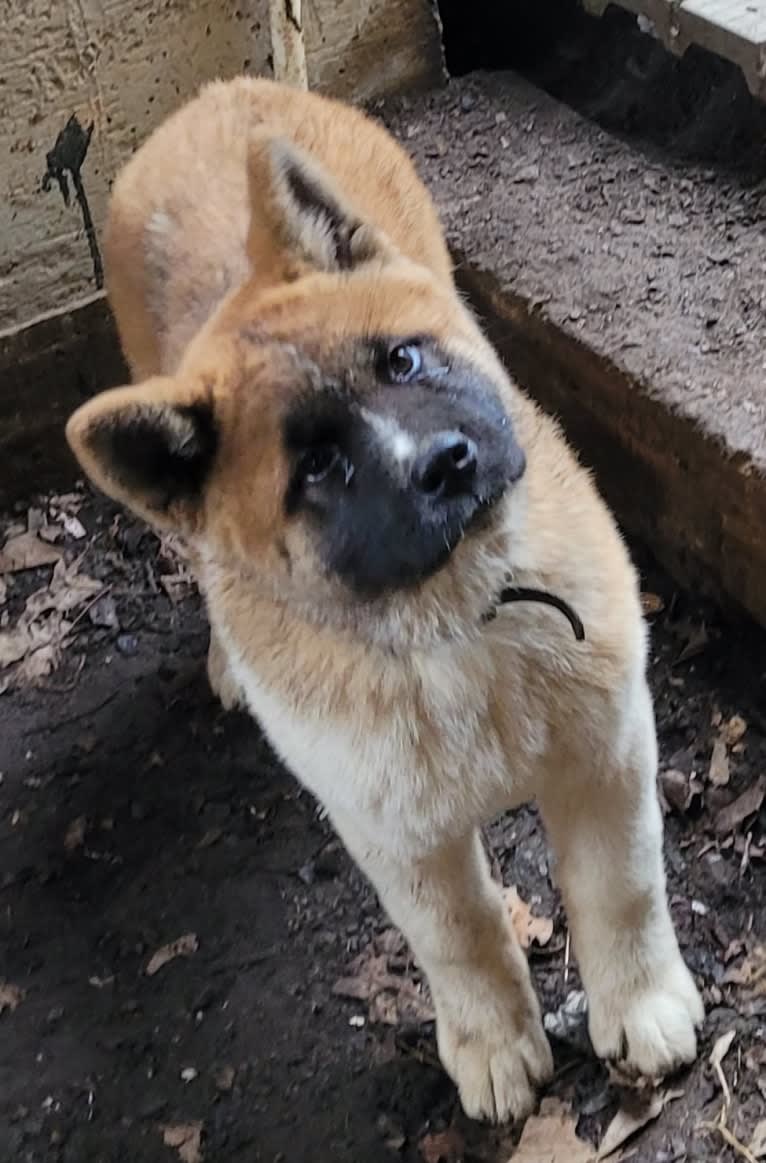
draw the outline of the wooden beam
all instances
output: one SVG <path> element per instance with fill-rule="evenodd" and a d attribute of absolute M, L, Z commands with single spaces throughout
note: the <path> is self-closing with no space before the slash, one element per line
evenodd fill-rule
<path fill-rule="evenodd" d="M 269 0 L 269 7 L 274 78 L 279 81 L 301 89 L 308 89 L 308 76 L 303 21 L 303 7 L 302 0 Z"/>

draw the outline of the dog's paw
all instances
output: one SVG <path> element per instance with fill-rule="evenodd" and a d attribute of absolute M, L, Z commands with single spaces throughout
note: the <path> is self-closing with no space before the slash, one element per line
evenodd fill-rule
<path fill-rule="evenodd" d="M 599 1056 L 614 1063 L 625 1075 L 660 1078 L 693 1061 L 697 1055 L 696 1030 L 704 1019 L 703 1004 L 690 973 L 680 958 L 663 974 L 658 973 L 654 984 L 637 991 L 614 992 L 606 1004 L 596 1001 L 591 1005 L 590 1034 L 594 1048 Z"/>
<path fill-rule="evenodd" d="M 457 1086 L 463 1108 L 469 1117 L 497 1122 L 523 1119 L 534 1109 L 536 1098 L 536 1088 L 550 1079 L 553 1071 L 552 1053 L 538 1014 L 530 1013 L 520 1027 L 517 1023 L 506 1025 L 487 1024 L 486 1028 L 468 1031 L 448 1025 L 439 1029 L 439 1050 L 444 1067 Z"/>

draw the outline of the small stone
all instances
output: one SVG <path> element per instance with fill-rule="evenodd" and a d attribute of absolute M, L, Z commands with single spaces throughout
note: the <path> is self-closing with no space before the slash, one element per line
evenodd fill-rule
<path fill-rule="evenodd" d="M 461 96 L 460 106 L 464 112 L 469 112 L 473 110 L 477 103 L 476 97 L 471 93 L 466 93 Z"/>
<path fill-rule="evenodd" d="M 139 646 L 138 638 L 132 634 L 120 634 L 116 641 L 116 649 L 123 655 L 129 657 L 137 653 Z"/>

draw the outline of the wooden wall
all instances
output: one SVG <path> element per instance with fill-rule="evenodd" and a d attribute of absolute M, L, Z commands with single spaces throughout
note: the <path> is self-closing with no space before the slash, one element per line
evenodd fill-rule
<path fill-rule="evenodd" d="M 111 180 L 121 164 L 159 121 L 207 80 L 243 71 L 270 76 L 273 62 L 268 0 L 23 0 L 0 0 L 0 370 L 4 334 L 92 297 L 98 288 L 98 274 L 69 172 L 70 205 L 66 206 L 55 176 L 41 188 L 52 150 L 51 167 L 74 159 L 97 239 L 103 219 Z M 302 0 L 302 18 L 306 68 L 310 87 L 359 100 L 437 80 L 441 75 L 441 51 L 437 20 L 430 0 Z M 80 169 L 77 164 L 91 123 L 94 130 Z"/>

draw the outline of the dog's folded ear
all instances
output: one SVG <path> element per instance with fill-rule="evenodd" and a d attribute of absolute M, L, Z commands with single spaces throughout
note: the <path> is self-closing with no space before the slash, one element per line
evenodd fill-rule
<path fill-rule="evenodd" d="M 254 209 L 248 240 L 248 250 L 254 269 L 261 279 L 273 271 L 273 276 L 293 278 L 309 270 L 328 272 L 350 271 L 365 263 L 385 258 L 393 250 L 389 241 L 376 229 L 356 213 L 315 160 L 292 143 L 280 138 L 258 133 L 251 138 L 249 160 L 250 201 Z"/>
<path fill-rule="evenodd" d="M 174 381 L 158 377 L 138 386 L 114 389 L 100 394 L 80 407 L 69 419 L 66 429 L 67 439 L 80 464 L 95 485 L 109 496 L 123 503 L 153 524 L 161 528 L 190 529 L 199 508 L 206 479 L 213 465 L 218 441 L 213 404 L 205 398 L 181 399 Z"/>

